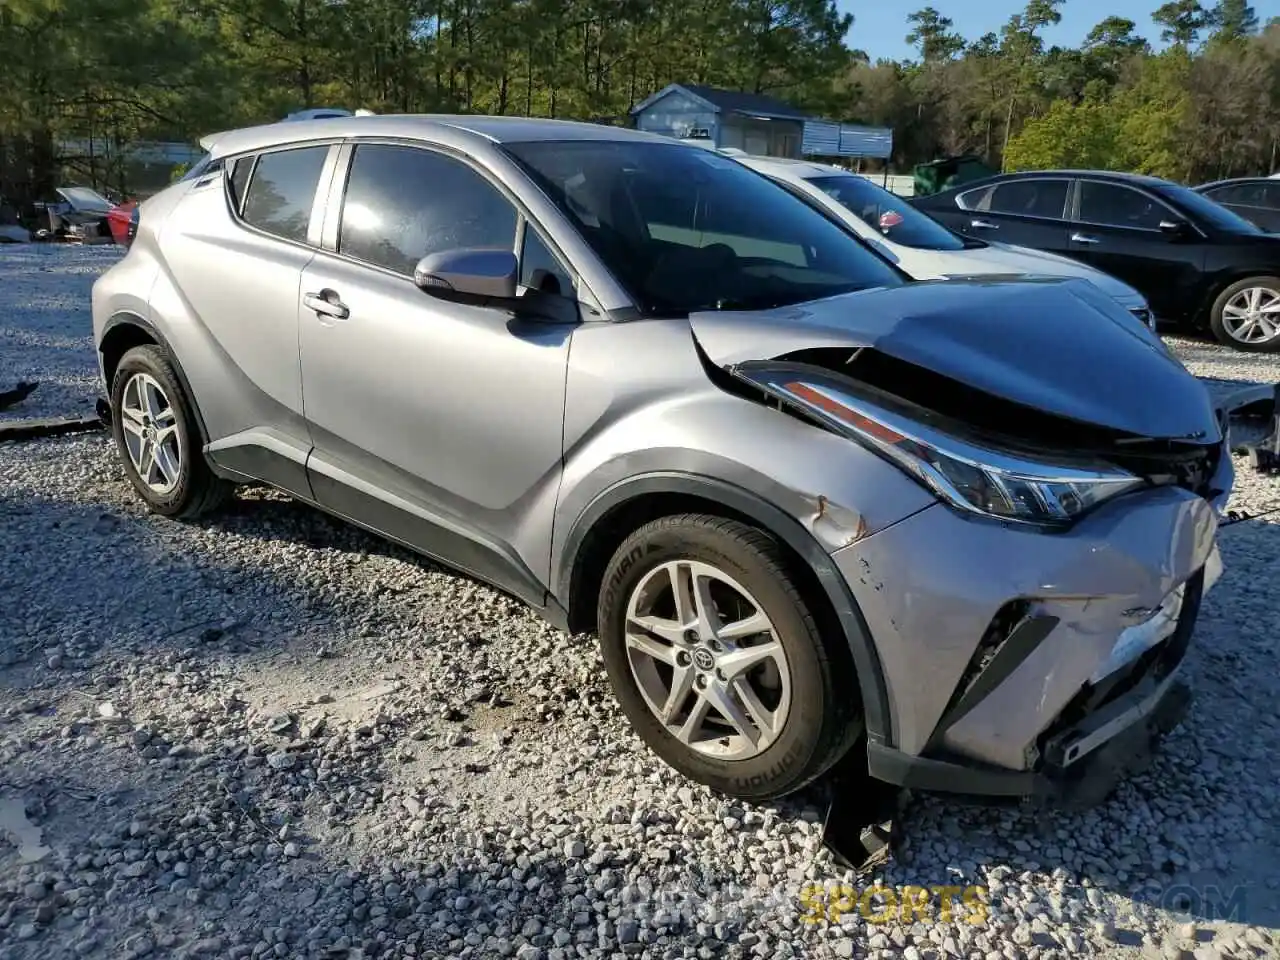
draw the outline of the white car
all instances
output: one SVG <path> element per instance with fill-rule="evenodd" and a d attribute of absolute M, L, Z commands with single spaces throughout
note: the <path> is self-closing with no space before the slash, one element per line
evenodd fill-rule
<path fill-rule="evenodd" d="M 1090 280 L 1154 331 L 1156 320 L 1144 296 L 1124 282 L 1083 263 L 1048 252 L 961 237 L 900 198 L 865 177 L 838 168 L 813 162 L 735 154 L 734 158 L 838 218 L 878 252 L 916 280 L 988 277 L 1077 277 Z"/>

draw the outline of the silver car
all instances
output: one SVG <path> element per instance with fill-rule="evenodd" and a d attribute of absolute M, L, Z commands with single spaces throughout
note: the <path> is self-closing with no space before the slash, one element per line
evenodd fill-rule
<path fill-rule="evenodd" d="M 1203 593 L 1217 576 L 1216 523 L 1234 479 L 1219 415 L 1202 386 L 1111 298 L 1086 281 L 910 282 L 838 224 L 731 158 L 655 136 L 595 125 L 515 118 L 371 116 L 277 124 L 206 138 L 207 157 L 183 180 L 143 204 L 132 248 L 93 288 L 94 329 L 120 457 L 132 485 L 155 513 L 190 519 L 216 506 L 236 483 L 263 482 L 520 597 L 561 629 L 595 633 L 620 707 L 654 753 L 690 778 L 745 799 L 779 797 L 812 782 L 844 757 L 890 783 L 975 794 L 1087 799 L 1103 795 L 1184 713 L 1188 693 L 1178 674 Z"/>

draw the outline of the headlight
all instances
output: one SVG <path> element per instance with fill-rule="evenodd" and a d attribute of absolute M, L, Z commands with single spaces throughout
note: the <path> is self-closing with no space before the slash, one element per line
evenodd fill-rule
<path fill-rule="evenodd" d="M 1105 501 L 1145 485 L 1142 479 L 1108 464 L 1083 463 L 1071 466 L 1025 455 L 984 448 L 870 402 L 820 377 L 791 370 L 755 366 L 738 368 L 737 373 L 779 399 L 805 411 L 898 465 L 955 508 L 1003 520 L 1049 526 L 1064 526 Z"/>

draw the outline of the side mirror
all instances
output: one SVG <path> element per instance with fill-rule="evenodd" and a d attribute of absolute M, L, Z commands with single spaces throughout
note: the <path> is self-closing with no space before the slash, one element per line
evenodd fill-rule
<path fill-rule="evenodd" d="M 1190 228 L 1188 223 L 1183 220 L 1162 220 L 1159 225 L 1159 230 L 1167 237 L 1174 239 L 1183 239 L 1190 235 Z"/>
<path fill-rule="evenodd" d="M 516 256 L 510 249 L 473 248 L 452 250 L 431 254 L 421 259 L 415 267 L 414 283 L 428 294 L 447 300 L 515 300 L 517 293 L 519 264 Z"/>

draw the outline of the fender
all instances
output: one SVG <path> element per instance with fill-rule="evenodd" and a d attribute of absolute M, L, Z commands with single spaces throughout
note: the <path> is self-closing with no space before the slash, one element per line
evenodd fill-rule
<path fill-rule="evenodd" d="M 136 327 L 144 332 L 165 351 L 174 368 L 182 389 L 196 419 L 202 447 L 208 444 L 209 436 L 200 408 L 180 360 L 168 341 L 153 323 L 133 313 L 127 312 L 120 312 L 110 317 L 104 325 L 102 336 L 96 345 L 103 376 L 105 382 L 105 370 L 102 366 L 102 355 L 101 346 L 116 327 L 127 326 Z M 109 401 L 111 383 L 104 383 Z"/>
<path fill-rule="evenodd" d="M 810 566 L 838 618 L 857 673 L 869 743 L 892 745 L 887 691 L 879 658 L 860 608 L 830 555 L 799 522 L 751 491 L 723 481 L 696 474 L 672 472 L 656 472 L 631 477 L 606 488 L 591 501 L 570 528 L 555 576 L 555 596 L 568 601 L 577 556 L 592 527 L 610 512 L 630 500 L 654 494 L 685 494 L 720 503 L 751 520 L 786 543 Z"/>

